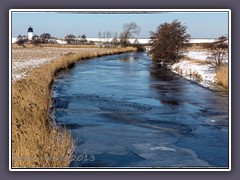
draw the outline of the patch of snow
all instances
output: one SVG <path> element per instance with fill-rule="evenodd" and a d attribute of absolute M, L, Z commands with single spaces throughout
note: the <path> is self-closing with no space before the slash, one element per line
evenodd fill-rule
<path fill-rule="evenodd" d="M 176 67 L 178 67 L 182 70 L 182 74 L 185 78 L 186 77 L 195 72 L 202 76 L 202 80 L 207 81 L 209 81 L 213 83 L 216 81 L 214 80 L 215 74 L 215 69 L 210 66 L 212 65 L 206 64 L 200 64 L 192 63 L 188 61 L 184 61 L 184 60 L 178 63 L 175 63 L 172 67 L 173 71 Z M 189 79 L 191 79 L 190 76 Z"/>
<path fill-rule="evenodd" d="M 188 57 L 192 59 L 205 60 L 206 60 L 209 55 L 209 53 L 204 51 L 190 51 L 185 54 L 187 57 Z"/>
<path fill-rule="evenodd" d="M 201 80 L 197 82 L 200 82 L 198 83 L 206 87 L 210 87 L 208 86 L 216 82 L 215 77 L 216 73 L 214 68 L 209 64 L 203 63 L 197 63 L 190 59 L 190 61 L 188 60 L 181 60 L 180 62 L 176 63 L 172 66 L 172 71 L 173 71 L 178 74 L 179 74 L 188 79 L 198 81 L 191 76 L 195 73 L 201 76 Z M 206 60 L 207 55 L 208 56 L 206 52 L 202 51 L 189 51 L 187 54 L 188 57 L 200 60 Z"/>
<path fill-rule="evenodd" d="M 27 75 L 26 71 L 27 71 L 34 68 L 39 67 L 39 66 L 49 62 L 55 59 L 56 58 L 47 58 L 43 59 L 32 59 L 24 61 L 15 61 L 13 58 L 12 67 L 12 81 L 16 81 L 27 77 Z"/>
<path fill-rule="evenodd" d="M 189 51 L 186 53 L 183 54 L 185 55 L 189 58 L 193 60 L 201 60 L 205 61 L 208 59 L 206 58 L 210 56 L 210 53 L 207 51 L 203 51 L 199 50 L 201 51 Z M 227 63 L 228 61 L 228 54 L 223 61 L 225 62 L 223 63 Z"/>
<path fill-rule="evenodd" d="M 216 40 L 212 38 L 204 39 L 206 38 L 202 38 L 196 39 L 198 38 L 193 38 L 189 40 L 189 43 L 211 43 L 215 41 Z"/>
<path fill-rule="evenodd" d="M 51 47 L 42 47 L 26 48 L 20 47 L 16 46 L 18 47 L 12 47 L 12 54 L 11 58 L 12 66 L 12 81 L 16 81 L 27 77 L 29 71 L 30 71 L 34 68 L 38 67 L 42 65 L 50 62 L 56 59 L 61 56 L 62 56 L 71 52 L 75 53 L 79 53 L 85 51 L 92 51 L 96 52 L 100 49 L 92 48 L 71 48 Z"/>
<path fill-rule="evenodd" d="M 24 72 L 22 73 L 17 73 L 19 74 L 15 73 L 12 73 L 12 81 L 16 81 L 27 77 L 26 73 Z"/>

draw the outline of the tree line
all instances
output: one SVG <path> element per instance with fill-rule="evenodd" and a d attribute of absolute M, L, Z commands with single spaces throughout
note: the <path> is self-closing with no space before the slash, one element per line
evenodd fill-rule
<path fill-rule="evenodd" d="M 98 35 L 100 46 L 103 47 L 113 46 L 114 47 L 119 46 L 123 46 L 123 47 L 131 45 L 129 39 L 135 37 L 135 35 L 138 35 L 140 31 L 140 27 L 134 22 L 129 22 L 131 23 L 126 23 L 123 25 L 123 29 L 119 36 L 118 37 L 118 33 L 112 33 L 109 31 L 105 31 L 103 32 L 99 31 Z M 22 45 L 27 42 L 29 42 L 37 45 L 38 44 L 42 43 L 47 44 L 51 43 L 52 44 L 57 43 L 56 38 L 52 37 L 50 33 L 44 33 L 39 36 L 35 35 L 33 36 L 32 40 L 29 41 L 27 36 L 18 35 L 16 44 Z M 92 41 L 87 42 L 87 38 L 85 34 L 78 36 L 76 36 L 72 34 L 68 34 L 62 39 L 64 40 L 69 44 L 94 44 L 94 42 Z M 134 42 L 135 45 L 138 44 L 137 38 Z"/>
<path fill-rule="evenodd" d="M 32 38 L 32 40 L 28 40 L 28 37 L 25 35 L 19 35 L 16 42 L 18 45 L 22 45 L 27 42 L 29 42 L 36 45 L 41 44 L 57 44 L 57 38 L 53 37 L 50 33 L 44 33 L 39 36 L 38 35 L 34 35 Z M 68 44 L 86 44 L 87 42 L 86 35 L 84 34 L 78 37 L 78 39 L 75 35 L 71 34 L 69 34 L 65 36 L 64 39 L 67 43 Z"/>

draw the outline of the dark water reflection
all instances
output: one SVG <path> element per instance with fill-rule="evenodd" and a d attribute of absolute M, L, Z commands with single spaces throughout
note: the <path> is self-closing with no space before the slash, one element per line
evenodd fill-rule
<path fill-rule="evenodd" d="M 128 53 L 117 55 L 97 58 L 79 63 L 71 70 L 61 75 L 53 84 L 53 109 L 52 113 L 57 122 L 65 124 L 71 131 L 76 141 L 77 146 L 76 155 L 79 158 L 72 162 L 71 166 L 88 167 L 213 167 L 228 167 L 228 95 L 221 92 L 215 92 L 202 87 L 181 77 L 170 71 L 161 68 L 157 65 L 151 62 L 147 54 L 143 53 Z"/>

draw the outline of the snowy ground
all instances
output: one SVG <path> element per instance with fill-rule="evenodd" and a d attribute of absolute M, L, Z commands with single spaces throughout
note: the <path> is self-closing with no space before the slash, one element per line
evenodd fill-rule
<path fill-rule="evenodd" d="M 21 62 L 15 61 L 13 59 L 12 66 L 12 81 L 15 81 L 26 77 L 27 76 L 27 72 L 32 69 L 36 67 L 38 67 L 43 64 L 47 63 L 55 59 L 56 58 L 47 58 L 43 59 L 31 59 L 24 61 L 19 61 Z"/>
<path fill-rule="evenodd" d="M 12 69 L 12 82 L 22 79 L 27 77 L 29 71 L 34 68 L 38 67 L 42 65 L 50 62 L 63 55 L 71 52 L 76 53 L 82 52 L 85 51 L 97 51 L 100 49 L 90 48 L 68 48 L 48 47 L 43 47 L 27 48 L 13 47 L 12 50 L 12 57 L 11 61 Z"/>
<path fill-rule="evenodd" d="M 209 55 L 206 51 L 190 51 L 186 53 L 187 58 L 180 60 L 180 62 L 176 63 L 172 66 L 172 70 L 177 73 L 188 79 L 191 79 L 197 81 L 202 85 L 206 87 L 208 87 L 212 84 L 216 82 L 215 75 L 216 74 L 215 69 L 211 67 L 212 66 L 208 64 L 207 65 L 206 60 Z M 197 75 L 201 75 L 198 77 L 202 77 L 199 79 L 195 79 L 193 76 L 193 74 Z"/>
<path fill-rule="evenodd" d="M 205 51 L 190 51 L 186 53 L 187 57 L 192 58 L 190 59 L 204 60 L 204 62 L 209 55 L 209 53 Z"/>

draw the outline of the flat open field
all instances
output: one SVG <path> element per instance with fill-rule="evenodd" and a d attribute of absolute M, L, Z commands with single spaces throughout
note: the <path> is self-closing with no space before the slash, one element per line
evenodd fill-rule
<path fill-rule="evenodd" d="M 97 53 L 105 50 L 107 49 L 97 48 L 80 48 L 72 46 L 71 47 L 67 46 L 51 47 L 41 47 L 29 46 L 25 48 L 15 45 L 14 45 L 12 49 L 12 80 L 15 81 L 23 78 L 26 77 L 29 71 L 34 68 L 39 67 L 39 66 L 50 62 L 61 56 L 71 53 L 79 53 L 84 52 Z"/>

